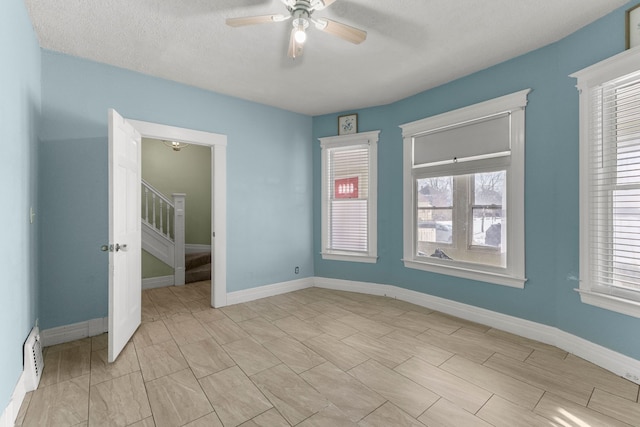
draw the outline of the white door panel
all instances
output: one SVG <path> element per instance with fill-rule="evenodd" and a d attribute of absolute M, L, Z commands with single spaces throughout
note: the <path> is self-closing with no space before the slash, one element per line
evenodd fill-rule
<path fill-rule="evenodd" d="M 109 253 L 109 313 L 108 362 L 114 362 L 141 322 L 141 232 L 140 171 L 141 135 L 114 110 L 109 109 L 109 241 L 111 249 Z"/>

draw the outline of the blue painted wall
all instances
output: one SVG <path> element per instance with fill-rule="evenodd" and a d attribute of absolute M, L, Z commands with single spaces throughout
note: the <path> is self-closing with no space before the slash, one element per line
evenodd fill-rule
<path fill-rule="evenodd" d="M 45 50 L 42 55 L 41 194 L 42 226 L 41 293 L 40 315 L 43 329 L 108 316 L 108 255 L 98 250 L 108 239 L 107 184 L 107 109 L 114 108 L 126 118 L 177 126 L 227 135 L 227 216 L 227 288 L 228 292 L 313 276 L 312 235 L 312 154 L 309 140 L 312 130 L 311 117 L 197 89 L 192 87 Z M 294 275 L 294 266 L 300 266 L 300 274 Z"/>
<path fill-rule="evenodd" d="M 113 107 L 126 117 L 228 135 L 228 292 L 315 275 L 396 285 L 547 324 L 640 359 L 640 342 L 627 336 L 640 328 L 639 320 L 581 304 L 574 290 L 578 283 L 568 278 L 578 272 L 578 97 L 570 73 L 624 50 L 622 8 L 555 44 L 443 86 L 390 105 L 358 111 L 361 131 L 382 129 L 379 147 L 379 262 L 375 265 L 322 261 L 318 255 L 320 248 L 320 159 L 317 138 L 336 134 L 336 114 L 312 118 L 61 54 L 40 51 L 22 0 L 5 0 L 0 17 L 0 134 L 4 157 L 0 170 L 1 198 L 11 204 L 0 210 L 0 223 L 6 226 L 0 251 L 0 267 L 4 273 L 0 286 L 0 324 L 12 326 L 0 328 L 0 408 L 6 407 L 22 369 L 22 342 L 38 316 L 44 329 L 107 315 L 107 256 L 98 249 L 107 239 L 107 109 Z M 527 287 L 519 290 L 405 269 L 402 264 L 402 141 L 398 125 L 529 87 L 533 89 L 527 110 L 526 213 Z M 36 224 L 28 224 L 29 206 L 36 209 Z M 294 266 L 301 266 L 301 275 L 293 275 Z"/>
<path fill-rule="evenodd" d="M 22 0 L 5 0 L 0 15 L 0 113 L 0 146 L 2 150 L 2 165 L 0 169 L 0 188 L 2 236 L 0 243 L 0 270 L 2 274 L 0 281 L 0 399 L 0 414 L 8 403 L 22 371 L 23 361 L 22 346 L 37 317 L 37 238 L 39 215 L 33 225 L 29 222 L 29 210 L 32 205 L 39 214 L 37 199 L 37 140 L 40 111 L 40 49 L 24 4 Z"/>
<path fill-rule="evenodd" d="M 578 203 L 579 197 L 578 168 L 578 94 L 570 74 L 624 50 L 624 10 L 631 6 L 627 5 L 554 44 L 450 83 L 389 105 L 357 111 L 360 131 L 381 130 L 379 145 L 378 232 L 379 261 L 375 265 L 322 260 L 319 255 L 321 239 L 319 214 L 314 219 L 315 271 L 317 276 L 389 284 L 469 304 L 556 327 L 640 360 L 640 341 L 637 337 L 640 320 L 583 304 L 574 290 L 579 284 L 571 278 L 579 275 Z M 402 261 L 402 139 L 399 125 L 527 88 L 532 88 L 526 112 L 526 274 L 529 279 L 524 290 L 515 289 L 404 268 Z M 320 150 L 317 138 L 337 134 L 337 117 L 341 113 L 315 117 L 313 124 L 314 182 L 314 212 L 320 213 Z"/>

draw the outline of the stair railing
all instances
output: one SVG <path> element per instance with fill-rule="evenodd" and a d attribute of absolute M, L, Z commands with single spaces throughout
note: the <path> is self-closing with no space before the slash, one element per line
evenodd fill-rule
<path fill-rule="evenodd" d="M 174 245 L 174 259 L 169 264 L 174 270 L 174 285 L 184 285 L 185 281 L 185 212 L 186 193 L 172 193 L 172 201 L 146 181 L 141 180 L 142 188 L 142 221 Z"/>
<path fill-rule="evenodd" d="M 170 200 L 148 183 L 142 179 L 142 195 L 143 199 L 142 218 L 145 222 L 165 237 L 175 242 L 174 238 L 175 234 L 174 222 L 175 214 L 175 207 L 172 201 Z"/>

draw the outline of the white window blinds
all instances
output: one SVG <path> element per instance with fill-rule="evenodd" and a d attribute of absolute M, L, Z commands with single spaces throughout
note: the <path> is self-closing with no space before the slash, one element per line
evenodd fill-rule
<path fill-rule="evenodd" d="M 603 84 L 591 90 L 591 111 L 589 147 L 589 211 L 588 232 L 591 241 L 589 259 L 591 290 L 619 297 L 640 301 L 640 72 L 632 74 Z"/>
<path fill-rule="evenodd" d="M 327 250 L 366 253 L 368 249 L 368 207 L 369 185 L 369 144 L 342 147 L 328 148 L 327 198 L 328 216 L 327 239 L 328 245 Z"/>
<path fill-rule="evenodd" d="M 321 253 L 323 260 L 373 263 L 377 263 L 377 146 L 380 130 L 360 133 L 319 138 L 322 153 L 321 158 Z"/>

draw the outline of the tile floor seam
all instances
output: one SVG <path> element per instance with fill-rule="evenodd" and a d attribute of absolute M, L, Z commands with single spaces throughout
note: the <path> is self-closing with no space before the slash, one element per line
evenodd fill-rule
<path fill-rule="evenodd" d="M 511 378 L 515 380 L 523 382 L 528 385 L 534 387 L 539 388 L 537 385 L 522 379 L 516 377 L 508 373 L 500 371 L 492 367 L 485 364 L 490 358 L 484 362 L 479 365 L 484 366 L 484 367 L 500 374 L 502 374 Z M 545 392 L 547 390 L 541 389 Z"/>
<path fill-rule="evenodd" d="M 153 414 L 153 410 L 151 405 L 151 401 L 149 399 L 149 391 L 147 385 L 148 382 L 143 380 L 143 385 L 145 390 L 145 394 L 147 401 L 148 404 L 151 409 L 151 416 L 154 422 L 154 426 L 156 424 L 155 422 L 155 418 Z M 87 426 L 90 427 L 92 426 Z"/>
<path fill-rule="evenodd" d="M 587 403 L 585 405 L 586 408 L 589 408 L 589 404 L 591 403 L 591 399 L 592 399 L 595 392 L 596 392 L 596 388 L 595 386 L 592 390 L 588 400 L 587 399 Z M 592 407 L 591 409 L 593 409 Z"/>
<path fill-rule="evenodd" d="M 538 406 L 546 394 L 550 392 L 547 391 L 545 390 L 544 389 L 542 394 L 534 406 L 531 410 L 531 411 L 535 412 L 535 410 Z"/>
<path fill-rule="evenodd" d="M 494 392 L 483 386 L 467 379 L 459 375 L 454 372 L 449 371 L 442 368 L 440 367 L 446 362 L 443 362 L 443 363 L 437 366 L 433 365 L 431 365 L 437 368 L 444 370 L 443 371 L 452 375 L 471 384 L 472 385 L 481 389 L 491 394 L 492 395 L 497 395 L 506 399 L 506 397 L 501 396 L 495 392 Z M 449 360 L 455 356 L 455 354 L 448 359 Z M 491 397 L 491 395 L 487 400 L 488 401 Z M 426 361 L 424 362 L 428 363 L 430 362 Z M 458 356 L 461 357 L 463 356 Z M 473 363 L 475 362 L 470 362 Z M 486 400 L 485 402 L 486 405 Z M 514 403 L 516 402 L 511 402 Z"/>
<path fill-rule="evenodd" d="M 587 403 L 586 408 L 596 412 L 604 416 L 612 418 L 617 420 L 623 423 L 628 424 L 626 421 L 622 420 L 611 414 L 607 414 L 596 408 L 590 407 L 589 404 L 591 403 L 591 399 L 595 393 L 596 389 L 596 387 L 594 387 L 592 394 L 590 397 L 588 404 Z M 618 396 L 603 390 L 599 390 L 602 392 L 609 394 L 618 398 L 623 399 L 625 399 L 619 396 Z M 640 426 L 640 422 L 636 425 Z M 635 404 L 635 401 L 631 403 Z"/>
<path fill-rule="evenodd" d="M 417 420 L 421 417 L 425 415 L 429 410 L 430 409 L 434 406 L 441 400 L 448 400 L 443 397 L 439 395 L 438 394 L 439 398 L 437 400 L 432 403 L 420 414 L 416 417 L 414 418 Z"/>
<path fill-rule="evenodd" d="M 87 400 L 87 418 L 86 423 L 87 421 L 87 427 L 92 427 L 90 426 L 91 408 L 91 394 L 92 388 L 91 383 L 91 379 L 90 377 L 89 386 Z"/>
<path fill-rule="evenodd" d="M 494 396 L 498 396 L 494 393 L 492 393 L 492 394 L 477 410 L 473 413 L 472 413 L 473 415 L 478 417 L 479 418 L 478 414 L 488 403 Z"/>
<path fill-rule="evenodd" d="M 149 400 L 148 389 L 147 391 L 146 383 L 142 374 L 142 371 L 139 357 L 138 352 L 138 350 L 133 342 L 133 336 L 130 340 L 131 344 L 132 343 L 138 365 L 141 379 L 142 377 L 142 382 L 144 387 L 146 399 L 150 409 L 151 407 L 151 403 Z M 153 412 L 151 409 L 151 416 L 155 426 L 155 418 L 153 418 Z M 86 426 L 89 427 L 91 426 Z"/>
<path fill-rule="evenodd" d="M 388 403 L 392 403 L 387 399 L 385 397 L 385 399 L 382 404 L 381 404 L 362 417 L 361 418 L 357 423 L 359 423 L 363 421 L 366 418 L 378 410 L 383 406 Z"/>
<path fill-rule="evenodd" d="M 454 353 L 445 360 L 439 364 L 434 366 L 440 367 L 453 358 L 453 357 L 457 355 Z M 431 362 L 427 361 L 425 362 L 429 363 Z M 482 367 L 482 364 L 478 364 L 481 365 Z M 461 355 L 460 357 L 462 357 Z"/>
<path fill-rule="evenodd" d="M 440 399 L 444 399 L 448 401 L 445 397 L 439 394 L 436 390 L 432 389 L 425 385 L 419 383 L 401 372 L 391 369 L 395 372 L 410 380 L 416 384 L 426 389 L 439 396 Z M 492 392 L 474 384 L 464 378 L 460 378 L 479 388 L 481 388 L 492 395 L 479 407 L 481 408 L 488 402 L 495 393 Z M 433 406 L 437 401 L 432 404 L 429 407 Z M 424 412 L 425 412 L 430 408 L 426 408 Z M 477 409 L 476 413 L 480 410 L 481 409 Z M 440 369 L 439 366 L 435 368 Z M 447 370 L 443 372 L 448 373 Z M 457 377 L 454 373 L 453 375 Z M 462 408 L 465 410 L 467 409 Z M 429 362 L 424 362 L 427 363 Z"/>
<path fill-rule="evenodd" d="M 272 408 L 267 409 L 251 418 L 243 423 L 243 424 L 249 421 L 251 421 L 261 416 L 270 411 L 275 410 L 279 413 L 278 414 L 282 416 L 283 415 L 279 412 L 275 406 L 272 406 Z"/>

